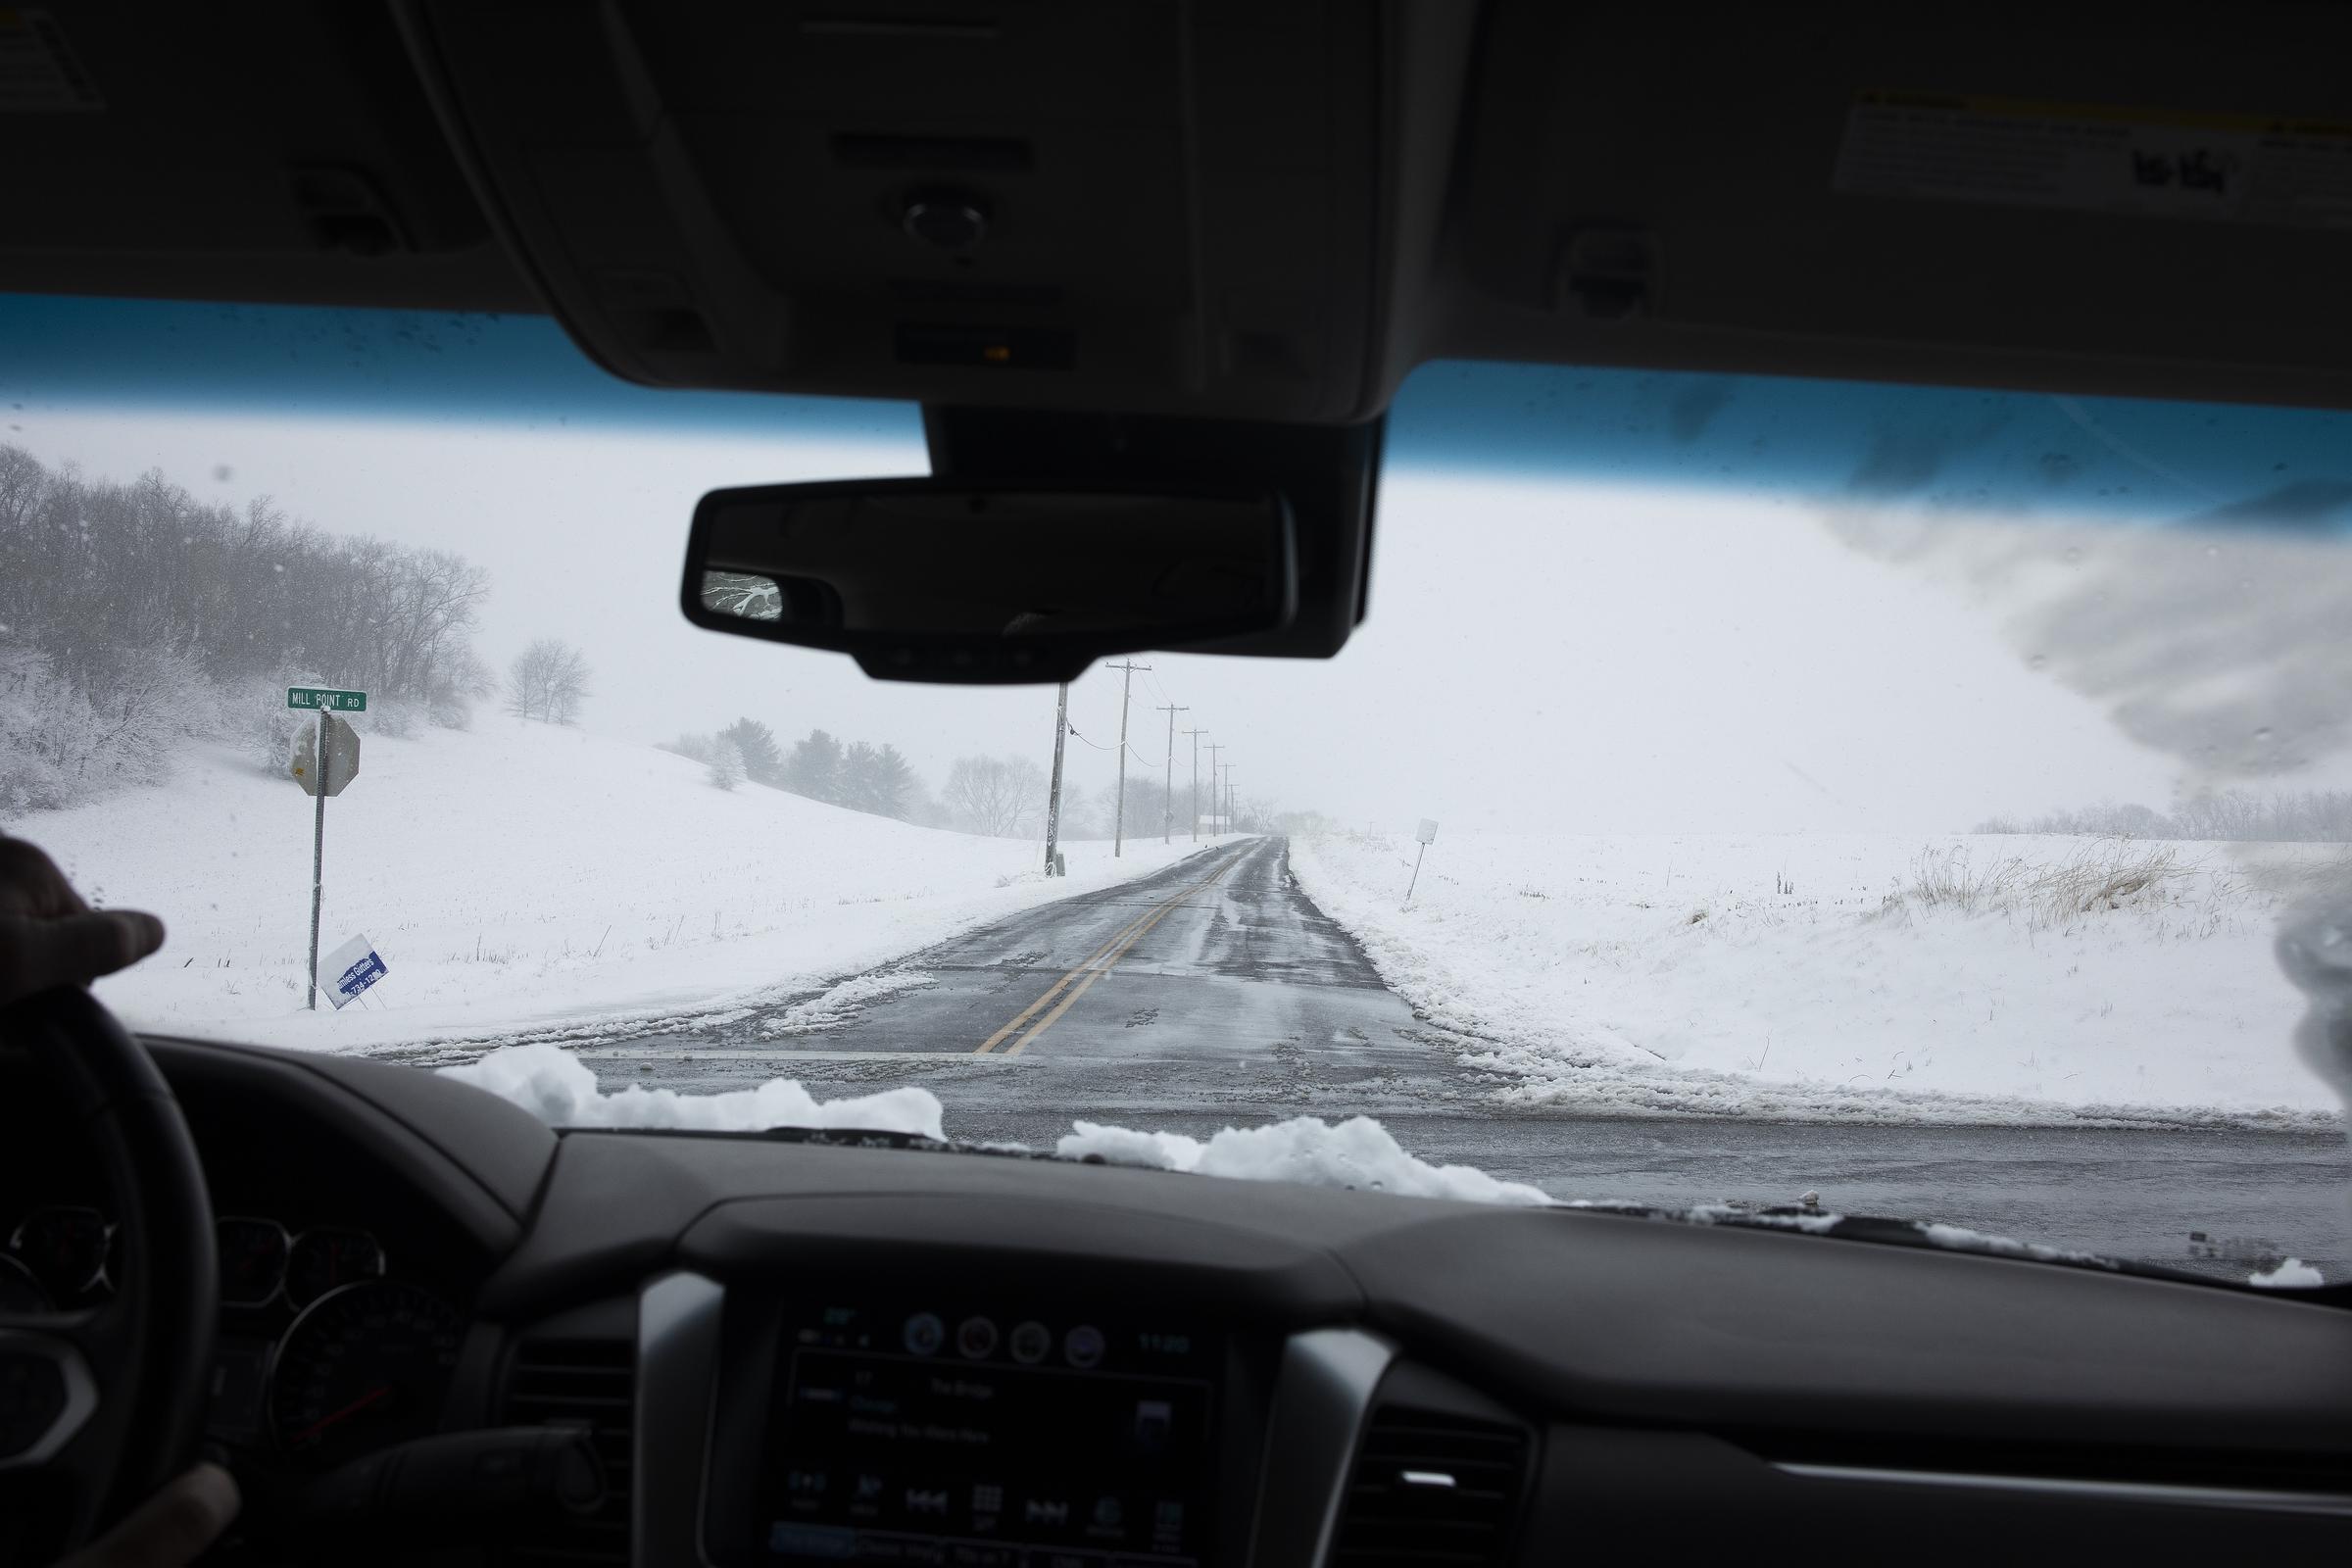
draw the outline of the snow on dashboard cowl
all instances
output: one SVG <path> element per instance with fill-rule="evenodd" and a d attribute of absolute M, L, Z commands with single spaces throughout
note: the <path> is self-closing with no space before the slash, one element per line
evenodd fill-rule
<path fill-rule="evenodd" d="M 601 1092 L 593 1069 L 557 1045 L 542 1043 L 497 1049 L 471 1063 L 438 1069 L 441 1074 L 506 1099 L 560 1128 L 660 1128 L 752 1132 L 783 1127 L 885 1131 L 944 1140 L 942 1102 L 920 1087 L 903 1087 L 875 1094 L 819 1102 L 797 1081 L 777 1077 L 744 1090 L 699 1096 L 633 1085 L 613 1093 Z"/>
<path fill-rule="evenodd" d="M 1055 1147 L 1057 1155 L 1246 1180 L 1270 1180 L 1501 1204 L 1540 1205 L 1554 1201 L 1546 1193 L 1529 1184 L 1500 1180 L 1470 1165 L 1434 1166 L 1406 1152 L 1378 1119 L 1360 1114 L 1334 1125 L 1305 1115 L 1248 1129 L 1227 1127 L 1205 1141 L 1167 1132 L 1142 1132 L 1079 1120 Z"/>
<path fill-rule="evenodd" d="M 498 1049 L 469 1064 L 440 1068 L 441 1074 L 508 1100 L 555 1126 L 576 1128 L 657 1128 L 755 1132 L 786 1127 L 898 1133 L 946 1142 L 942 1102 L 930 1091 L 912 1087 L 820 1102 L 796 1080 L 776 1078 L 746 1089 L 703 1096 L 632 1085 L 611 1093 L 600 1089 L 593 1069 L 560 1047 L 541 1043 Z M 1227 1127 L 1206 1140 L 1077 1121 L 1054 1152 L 1056 1157 L 1245 1180 L 1263 1180 L 1525 1206 L 1554 1201 L 1537 1186 L 1497 1179 L 1469 1165 L 1432 1165 L 1412 1154 L 1375 1118 L 1357 1115 L 1336 1125 L 1304 1116 L 1250 1129 Z M 991 1144 L 990 1152 L 1029 1152 L 1011 1146 Z"/>

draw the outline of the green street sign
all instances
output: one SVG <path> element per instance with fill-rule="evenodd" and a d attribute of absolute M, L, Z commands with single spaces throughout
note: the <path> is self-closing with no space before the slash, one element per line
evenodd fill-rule
<path fill-rule="evenodd" d="M 292 687 L 287 690 L 287 708 L 292 709 L 336 711 L 366 711 L 368 701 L 366 692 L 325 688 Z"/>

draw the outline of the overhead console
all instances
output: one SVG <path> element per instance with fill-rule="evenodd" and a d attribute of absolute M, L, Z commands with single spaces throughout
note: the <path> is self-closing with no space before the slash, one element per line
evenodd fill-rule
<path fill-rule="evenodd" d="M 813 0 L 712 13 L 635 0 L 573 8 L 420 0 L 401 11 L 411 49 L 488 211 L 572 335 L 608 368 L 638 382 L 1012 406 L 1348 423 L 1378 415 L 1408 363 L 1388 320 L 1401 283 L 1418 291 L 1435 233 L 1474 7 L 1266 7 L 1231 0 L 1184 5 L 942 4 L 919 0 L 881 11 Z"/>

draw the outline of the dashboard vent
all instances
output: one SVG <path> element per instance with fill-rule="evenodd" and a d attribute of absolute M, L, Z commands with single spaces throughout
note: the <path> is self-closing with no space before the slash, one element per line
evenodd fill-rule
<path fill-rule="evenodd" d="M 1528 1433 L 1514 1425 L 1390 1404 L 1374 1410 L 1350 1477 L 1336 1536 L 1332 1561 L 1354 1568 L 1429 1568 L 1440 1565 L 1485 1568 L 1507 1561 L 1528 1461 Z"/>
<path fill-rule="evenodd" d="M 509 1552 L 507 1561 L 518 1564 L 626 1563 L 631 1559 L 629 1527 L 632 1475 L 633 1346 L 624 1339 L 535 1339 L 519 1345 L 510 1365 L 503 1408 L 505 1421 L 514 1425 L 586 1425 L 603 1465 L 610 1494 L 597 1515 L 565 1527 L 561 1534 Z"/>

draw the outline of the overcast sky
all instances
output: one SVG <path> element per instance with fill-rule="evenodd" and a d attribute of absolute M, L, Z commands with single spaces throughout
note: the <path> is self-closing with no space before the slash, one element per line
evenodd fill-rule
<path fill-rule="evenodd" d="M 1244 795 L 1354 819 L 1606 831 L 1960 830 L 1988 815 L 2121 799 L 2166 805 L 2185 770 L 2175 759 L 2127 737 L 2102 705 L 2032 666 L 1985 585 L 1861 549 L 1806 506 L 1719 492 L 1422 467 L 1393 467 L 1383 480 L 1370 619 L 1333 662 L 1159 657 L 1137 683 L 1130 741 L 1154 760 L 1164 753 L 1169 701 L 1225 746 Z M 15 413 L 9 437 L 44 461 L 122 480 L 155 466 L 204 499 L 240 505 L 258 495 L 324 527 L 458 551 L 492 572 L 479 646 L 497 666 L 541 635 L 577 642 L 596 670 L 588 726 L 649 742 L 752 714 L 789 738 L 812 728 L 900 746 L 934 783 L 955 756 L 977 751 L 1051 756 L 1053 690 L 930 688 L 868 682 L 847 659 L 698 632 L 673 605 L 687 516 L 702 492 L 720 485 L 924 470 L 912 442 L 758 439 L 750 436 L 246 414 L 218 416 L 55 406 Z M 1098 746 L 1116 740 L 1119 679 L 1099 669 L 1072 689 L 1072 725 Z M 1111 780 L 1112 754 L 1073 743 L 1071 776 L 1092 789 Z M 1190 744 L 1180 735 L 1177 780 L 1189 777 Z"/>

